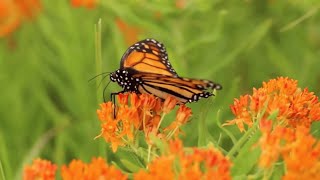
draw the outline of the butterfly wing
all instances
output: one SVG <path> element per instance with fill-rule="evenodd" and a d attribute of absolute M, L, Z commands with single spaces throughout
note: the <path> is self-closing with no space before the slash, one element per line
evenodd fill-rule
<path fill-rule="evenodd" d="M 207 98 L 213 94 L 209 92 L 206 92 L 206 90 L 211 89 L 215 89 L 219 90 L 222 89 L 222 86 L 216 83 L 206 80 L 193 79 L 178 77 L 167 76 L 158 74 L 142 73 L 134 75 L 135 78 L 139 78 L 141 82 L 137 89 L 141 93 L 147 93 L 152 94 L 165 100 L 169 95 L 173 96 L 179 100 L 179 105 L 184 103 L 197 101 L 201 98 Z"/>
<path fill-rule="evenodd" d="M 126 51 L 122 57 L 120 64 L 120 68 L 114 72 L 110 74 L 110 79 L 115 82 L 117 82 L 123 88 L 123 92 L 149 93 L 165 100 L 170 95 L 175 97 L 179 100 L 179 104 L 196 101 L 203 97 L 206 98 L 214 94 L 205 91 L 209 89 L 215 89 L 219 90 L 223 87 L 216 83 L 207 80 L 191 79 L 179 77 L 169 62 L 167 53 L 163 44 L 153 39 L 145 39 L 134 44 Z"/>
<path fill-rule="evenodd" d="M 120 65 L 120 69 L 129 69 L 143 73 L 151 73 L 160 74 L 168 76 L 179 77 L 175 71 L 169 61 L 167 53 L 165 48 L 163 44 L 153 39 L 145 39 L 134 44 L 130 47 L 127 50 L 124 54 L 121 59 Z"/>

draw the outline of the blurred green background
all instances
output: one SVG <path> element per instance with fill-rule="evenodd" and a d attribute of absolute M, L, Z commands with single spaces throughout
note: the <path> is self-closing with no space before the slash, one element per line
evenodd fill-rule
<path fill-rule="evenodd" d="M 320 88 L 320 25 L 319 4 L 317 0 L 302 1 L 296 0 L 281 1 L 273 0 L 238 0 L 222 1 L 218 0 L 152 1 L 143 0 L 129 1 L 100 0 L 93 8 L 75 7 L 76 1 L 61 0 L 57 1 L 42 0 L 40 11 L 29 20 L 25 21 L 11 34 L 0 39 L 0 80 L 1 84 L 0 119 L 0 159 L 6 178 L 10 179 L 20 172 L 24 164 L 37 157 L 47 158 L 58 164 L 68 163 L 72 158 L 78 158 L 87 162 L 94 156 L 108 156 L 108 161 L 117 160 L 117 155 L 112 154 L 103 139 L 93 140 L 100 132 L 100 125 L 96 115 L 96 110 L 102 102 L 102 89 L 110 79 L 106 78 L 101 87 L 97 88 L 97 82 L 87 82 L 92 77 L 102 72 L 110 72 L 119 68 L 120 58 L 125 51 L 134 41 L 152 37 L 164 43 L 167 49 L 171 63 L 180 76 L 209 79 L 222 84 L 224 88 L 215 98 L 188 105 L 193 108 L 194 117 L 185 129 L 184 141 L 187 146 L 200 144 L 196 131 L 200 121 L 206 123 L 212 141 L 218 141 L 224 149 L 230 149 L 231 144 L 230 140 L 217 125 L 217 121 L 223 122 L 233 118 L 229 106 L 240 94 L 251 93 L 253 87 L 260 87 L 262 82 L 278 76 L 286 76 L 297 79 L 301 88 L 307 87 L 318 96 Z M 102 64 L 95 62 L 95 25 L 101 17 L 102 22 Z M 120 91 L 118 85 L 112 83 L 107 89 L 107 93 Z M 229 127 L 236 136 L 240 135 L 238 129 Z"/>

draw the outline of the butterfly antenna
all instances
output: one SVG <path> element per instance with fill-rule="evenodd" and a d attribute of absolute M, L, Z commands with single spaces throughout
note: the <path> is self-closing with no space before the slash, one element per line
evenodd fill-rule
<path fill-rule="evenodd" d="M 105 93 L 106 90 L 111 81 L 111 79 L 104 88 L 103 91 L 103 98 L 104 102 L 106 102 Z"/>
<path fill-rule="evenodd" d="M 88 82 L 89 82 L 98 77 L 99 76 L 106 74 L 110 75 L 112 73 L 110 72 L 104 72 L 102 73 L 101 73 L 97 75 L 96 75 L 88 80 Z"/>
<path fill-rule="evenodd" d="M 101 79 L 101 80 L 97 88 L 99 88 L 105 78 L 109 76 L 110 74 L 106 75 Z M 108 85 L 110 82 L 109 80 Z"/>

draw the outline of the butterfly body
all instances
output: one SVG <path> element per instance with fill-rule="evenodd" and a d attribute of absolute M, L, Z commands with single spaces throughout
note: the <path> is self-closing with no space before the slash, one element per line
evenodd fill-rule
<path fill-rule="evenodd" d="M 207 98 L 213 95 L 212 93 L 205 91 L 209 89 L 215 89 L 219 90 L 223 88 L 221 85 L 208 80 L 194 79 L 179 77 L 169 61 L 165 48 L 163 44 L 153 39 L 146 39 L 136 43 L 130 47 L 128 49 L 121 58 L 120 68 L 111 74 L 110 77 L 111 81 L 116 82 L 124 89 L 118 93 L 125 92 L 145 93 L 152 94 L 162 99 L 165 99 L 169 96 L 175 96 L 178 100 L 178 104 L 184 104 L 184 103 L 197 101 L 202 98 Z M 113 93 L 112 95 L 119 94 L 117 93 Z"/>

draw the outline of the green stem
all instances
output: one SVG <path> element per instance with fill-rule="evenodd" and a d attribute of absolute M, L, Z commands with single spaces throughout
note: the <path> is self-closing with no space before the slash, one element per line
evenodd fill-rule
<path fill-rule="evenodd" d="M 228 157 L 233 158 L 234 155 L 241 147 L 247 140 L 256 130 L 260 122 L 260 121 L 265 113 L 265 112 L 267 108 L 268 102 L 269 101 L 268 98 L 264 105 L 264 107 L 257 115 L 256 121 L 255 121 L 253 126 L 246 132 L 232 148 L 227 155 Z"/>
<path fill-rule="evenodd" d="M 138 154 L 138 150 L 135 146 L 134 144 L 133 146 L 133 143 L 128 141 L 126 138 L 122 137 L 121 138 L 125 143 L 125 144 L 129 145 L 132 150 L 137 154 Z"/>
<path fill-rule="evenodd" d="M 102 70 L 101 68 L 102 66 L 102 58 L 101 51 L 102 53 L 101 46 L 101 20 L 100 18 L 98 22 L 95 26 L 95 54 L 96 70 L 96 74 L 100 74 Z M 96 82 L 97 88 L 99 85 L 99 83 L 101 79 L 101 77 L 98 77 Z M 99 102 L 99 97 L 97 93 L 97 102 Z"/>
<path fill-rule="evenodd" d="M 256 132 L 257 124 L 258 126 L 258 121 L 256 121 L 254 125 L 254 126 L 251 127 L 237 142 L 232 148 L 227 155 L 229 157 L 233 157 L 234 155 L 241 147 L 247 140 L 252 134 L 255 130 Z"/>
<path fill-rule="evenodd" d="M 163 120 L 166 114 L 167 113 L 163 113 L 157 127 L 156 131 L 157 133 Z"/>
<path fill-rule="evenodd" d="M 148 153 L 147 162 L 149 163 L 150 162 L 151 152 L 152 146 L 150 145 L 148 145 Z"/>
<path fill-rule="evenodd" d="M 166 139 L 169 140 L 177 130 L 179 127 L 178 125 L 172 132 L 167 135 Z"/>

